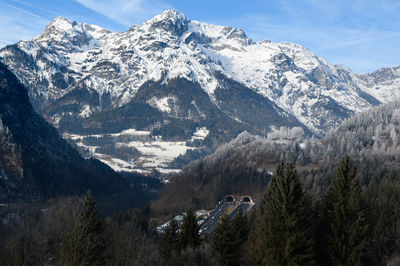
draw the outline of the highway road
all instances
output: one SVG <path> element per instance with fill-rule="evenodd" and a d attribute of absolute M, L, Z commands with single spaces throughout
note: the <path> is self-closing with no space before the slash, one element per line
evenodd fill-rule
<path fill-rule="evenodd" d="M 218 206 L 210 215 L 201 226 L 200 229 L 200 233 L 206 237 L 211 234 L 216 227 L 218 221 L 228 208 L 235 203 L 224 202 Z"/>
<path fill-rule="evenodd" d="M 200 234 L 206 237 L 207 237 L 212 234 L 212 233 L 215 229 L 218 223 L 218 221 L 226 211 L 227 209 L 235 204 L 234 202 L 223 202 L 225 203 L 220 204 L 210 215 L 201 226 L 200 229 Z M 253 204 L 245 202 L 244 203 L 240 203 L 235 209 L 229 216 L 228 219 L 233 220 L 236 215 L 240 212 L 240 210 L 244 213 L 248 211 L 253 205 Z"/>
<path fill-rule="evenodd" d="M 242 213 L 244 213 L 251 208 L 252 205 L 249 203 L 243 203 L 239 204 L 231 214 L 230 213 L 229 220 L 233 220 L 239 212 L 241 209 Z"/>
<path fill-rule="evenodd" d="M 233 220 L 236 215 L 241 211 L 245 213 L 251 209 L 255 205 L 251 201 L 247 202 L 242 201 L 240 204 L 237 204 L 232 196 L 228 195 L 209 215 L 205 220 L 200 226 L 200 234 L 206 238 L 212 234 L 218 224 L 219 219 L 226 213 L 229 208 L 233 207 L 235 208 L 228 218 L 229 220 Z M 166 223 L 156 228 L 160 234 L 164 232 L 166 226 L 168 226 L 168 223 Z M 230 198 L 227 197 L 230 196 Z"/>

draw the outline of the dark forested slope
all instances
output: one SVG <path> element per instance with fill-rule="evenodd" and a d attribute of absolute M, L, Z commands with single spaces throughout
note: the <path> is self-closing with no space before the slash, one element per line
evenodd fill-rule
<path fill-rule="evenodd" d="M 18 199 L 42 199 L 52 196 L 70 194 L 81 194 L 90 188 L 97 196 L 116 192 L 124 189 L 126 183 L 122 177 L 107 166 L 94 159 L 85 160 L 58 135 L 57 131 L 32 109 L 26 90 L 12 73 L 4 65 L 0 64 L 0 186 L 0 200 L 7 201 Z"/>

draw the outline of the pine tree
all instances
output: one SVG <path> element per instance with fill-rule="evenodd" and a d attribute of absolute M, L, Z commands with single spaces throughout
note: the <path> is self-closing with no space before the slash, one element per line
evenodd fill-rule
<path fill-rule="evenodd" d="M 368 218 L 368 227 L 371 233 L 373 240 L 369 248 L 370 253 L 374 254 L 376 262 L 374 264 L 386 265 L 386 262 L 396 253 L 400 250 L 400 181 L 395 172 L 393 174 L 383 179 L 379 185 L 369 187 L 365 198 L 368 205 L 368 211 L 366 215 Z"/>
<path fill-rule="evenodd" d="M 232 224 L 234 232 L 236 232 L 236 235 L 239 239 L 240 244 L 245 243 L 243 242 L 247 241 L 249 232 L 249 223 L 248 221 L 241 210 L 240 209 L 237 215 L 236 215 L 232 221 Z"/>
<path fill-rule="evenodd" d="M 219 265 L 225 266 L 234 265 L 239 265 L 240 254 L 238 251 L 241 244 L 240 231 L 235 231 L 236 227 L 234 227 L 233 223 L 228 220 L 230 219 L 226 216 L 223 216 L 220 220 L 215 230 L 211 245 L 213 250 L 216 254 Z"/>
<path fill-rule="evenodd" d="M 250 243 L 249 260 L 252 265 L 314 265 L 314 250 L 313 215 L 311 201 L 309 197 L 303 192 L 301 184 L 296 174 L 293 166 L 289 164 L 281 164 L 277 166 L 276 171 L 265 193 L 260 205 L 250 238 Z"/>
<path fill-rule="evenodd" d="M 82 211 L 71 235 L 70 248 L 69 265 L 104 265 L 105 261 L 104 252 L 106 248 L 106 242 L 103 233 L 105 229 L 104 221 L 100 217 L 95 207 L 95 203 L 89 191 L 84 201 L 84 207 Z"/>
<path fill-rule="evenodd" d="M 330 260 L 331 265 L 353 265 L 355 266 L 364 264 L 366 247 L 368 238 L 367 231 L 367 224 L 365 218 L 363 203 L 362 193 L 357 170 L 347 155 L 341 161 L 336 173 L 336 177 L 331 184 L 326 195 L 323 213 L 323 229 L 325 232 L 323 241 L 320 243 L 326 243 L 325 249 L 325 253 Z"/>
<path fill-rule="evenodd" d="M 180 251 L 179 235 L 178 230 L 179 229 L 176 220 L 172 218 L 163 235 L 160 241 L 159 250 L 160 250 L 160 254 L 164 261 L 167 262 L 174 256 L 178 255 Z"/>
<path fill-rule="evenodd" d="M 201 244 L 201 240 L 199 232 L 200 228 L 198 224 L 197 219 L 192 209 L 190 209 L 185 216 L 183 220 L 182 229 L 182 231 L 180 235 L 180 240 L 182 249 L 185 249 L 189 247 L 195 248 Z"/>

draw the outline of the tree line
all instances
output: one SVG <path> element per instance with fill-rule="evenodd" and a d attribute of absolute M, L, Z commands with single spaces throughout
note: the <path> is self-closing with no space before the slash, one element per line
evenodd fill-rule
<path fill-rule="evenodd" d="M 400 261 L 400 180 L 397 175 L 388 176 L 378 184 L 367 187 L 361 185 L 360 176 L 354 162 L 346 155 L 336 167 L 335 174 L 324 194 L 306 192 L 293 164 L 287 163 L 279 163 L 272 177 L 260 200 L 250 213 L 244 214 L 240 213 L 232 220 L 226 216 L 221 218 L 213 234 L 206 238 L 200 236 L 199 225 L 193 210 L 188 210 L 181 225 L 172 219 L 161 238 L 154 232 L 149 208 L 133 210 L 106 218 L 100 217 L 90 193 L 83 198 L 66 198 L 49 205 L 46 209 L 34 210 L 26 210 L 8 218 L 7 223 L 1 223 L 0 265 L 397 265 Z"/>
<path fill-rule="evenodd" d="M 196 265 L 357 265 L 397 265 L 400 261 L 399 253 L 400 229 L 400 180 L 393 176 L 384 179 L 379 185 L 363 188 L 360 182 L 360 177 L 353 161 L 346 155 L 336 168 L 336 173 L 323 196 L 309 193 L 305 191 L 293 164 L 287 163 L 279 164 L 263 196 L 254 212 L 245 216 L 239 215 L 231 222 L 226 216 L 221 219 L 212 237 L 200 246 L 204 256 L 208 256 L 207 264 Z M 172 221 L 163 239 L 175 239 L 179 244 L 179 233 L 172 234 L 177 238 L 171 237 L 171 232 L 178 232 L 179 228 Z M 161 244 L 162 250 L 173 250 L 165 247 L 172 241 L 166 241 Z M 182 256 L 181 249 L 177 248 L 174 254 L 175 263 L 178 255 Z M 163 257 L 165 262 L 169 262 L 170 257 Z M 190 264 L 170 264 L 165 265 L 188 265 Z M 174 247 L 179 247 L 176 243 Z"/>

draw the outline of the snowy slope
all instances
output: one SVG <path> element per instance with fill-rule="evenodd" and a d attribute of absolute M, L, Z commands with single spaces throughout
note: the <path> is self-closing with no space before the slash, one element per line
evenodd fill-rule
<path fill-rule="evenodd" d="M 376 71 L 372 73 L 357 76 L 356 79 L 358 84 L 362 90 L 373 96 L 377 99 L 383 103 L 400 99 L 400 67 L 396 67 L 394 68 L 383 68 Z"/>
<path fill-rule="evenodd" d="M 29 41 L 23 41 L 0 50 L 0 57 L 29 89 L 29 95 L 35 108 L 56 126 L 68 119 L 70 127 L 61 129 L 69 134 L 73 118 L 88 119 L 105 110 L 116 109 L 139 101 L 147 104 L 166 116 L 194 121 L 197 127 L 208 127 L 198 121 L 208 118 L 206 112 L 213 106 L 220 112 L 241 125 L 246 129 L 263 128 L 267 130 L 285 120 L 289 120 L 288 125 L 298 126 L 299 121 L 307 129 L 317 135 L 322 135 L 330 129 L 338 126 L 343 119 L 378 104 L 392 100 L 393 95 L 400 95 L 400 68 L 389 68 L 365 75 L 357 75 L 346 67 L 333 65 L 300 45 L 289 43 L 275 43 L 268 41 L 254 42 L 240 29 L 224 26 L 218 26 L 190 20 L 175 10 L 168 10 L 140 25 L 135 25 L 125 32 L 112 32 L 94 25 L 72 22 L 60 17 L 53 20 L 41 35 Z M 152 83 L 167 84 L 176 79 L 183 79 L 201 88 L 211 103 L 201 104 L 191 91 L 177 92 L 170 88 L 168 93 L 157 92 L 157 96 L 147 89 Z M 268 112 L 276 113 L 272 120 L 266 117 L 264 123 L 254 120 L 258 109 L 267 113 L 266 108 L 256 108 L 263 104 L 272 108 Z M 238 101 L 229 99 L 234 90 L 237 99 L 250 106 L 238 108 Z M 133 126 L 136 130 L 148 130 L 152 129 Z M 192 129 L 186 140 L 190 140 L 194 133 Z M 124 129 L 131 129 L 131 124 Z"/>

